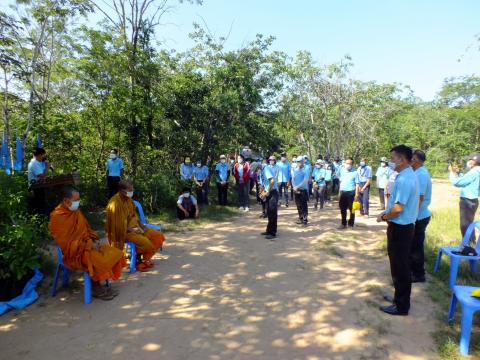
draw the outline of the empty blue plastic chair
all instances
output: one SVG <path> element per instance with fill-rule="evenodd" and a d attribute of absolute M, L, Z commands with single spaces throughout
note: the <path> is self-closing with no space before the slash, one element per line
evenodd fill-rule
<path fill-rule="evenodd" d="M 477 221 L 470 224 L 467 230 L 460 246 L 446 247 L 441 247 L 438 253 L 434 269 L 435 274 L 437 272 L 440 266 L 442 254 L 446 253 L 445 254 L 450 257 L 450 264 L 449 285 L 452 290 L 454 288 L 458 272 L 460 261 L 469 261 L 471 271 L 475 273 L 477 269 L 477 261 L 480 260 L 480 256 L 467 256 L 454 254 L 453 251 L 461 251 L 463 247 L 469 245 L 469 240 L 473 232 L 476 228 L 480 230 L 480 221 Z M 477 253 L 480 253 L 480 235 L 476 242 L 476 249 Z"/>
<path fill-rule="evenodd" d="M 448 317 L 448 322 L 453 321 L 457 301 L 461 303 L 462 308 L 461 321 L 460 348 L 460 353 L 464 355 L 468 355 L 473 316 L 475 312 L 480 311 L 480 299 L 471 296 L 472 291 L 478 289 L 478 287 L 464 286 L 454 286 Z"/>
<path fill-rule="evenodd" d="M 134 203 L 138 212 L 140 219 L 141 224 L 150 229 L 154 230 L 161 231 L 161 227 L 160 225 L 150 224 L 146 220 L 142 206 L 138 201 L 134 200 Z M 163 247 L 161 247 L 160 250 L 161 252 L 163 249 Z"/>
<path fill-rule="evenodd" d="M 126 249 L 127 253 L 130 253 L 130 256 L 129 273 L 132 273 L 131 274 L 136 272 L 136 246 L 134 243 L 126 241 Z"/>
<path fill-rule="evenodd" d="M 69 279 L 70 269 L 65 266 L 63 262 L 63 253 L 60 247 L 57 247 L 57 251 L 58 259 L 57 265 L 53 281 L 52 298 L 56 296 L 58 280 L 59 275 L 61 270 L 63 270 L 62 285 L 63 289 L 67 286 Z M 84 284 L 84 303 L 89 305 L 92 301 L 92 284 L 91 279 L 88 272 L 83 272 Z"/>

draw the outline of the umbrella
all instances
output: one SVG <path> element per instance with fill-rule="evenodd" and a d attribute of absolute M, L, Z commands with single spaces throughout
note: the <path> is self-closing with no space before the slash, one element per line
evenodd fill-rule
<path fill-rule="evenodd" d="M 16 150 L 15 161 L 15 165 L 14 167 L 15 171 L 21 171 L 23 168 L 24 155 L 22 143 L 20 139 L 21 138 L 17 136 L 16 139 Z"/>

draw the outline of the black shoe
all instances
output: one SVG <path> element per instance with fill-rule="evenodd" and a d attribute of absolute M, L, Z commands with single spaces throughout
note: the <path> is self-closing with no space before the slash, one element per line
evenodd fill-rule
<path fill-rule="evenodd" d="M 268 240 L 272 240 L 276 238 L 276 236 L 271 234 L 268 234 L 265 238 Z"/>
<path fill-rule="evenodd" d="M 354 228 L 354 224 L 348 224 L 348 227 Z"/>
<path fill-rule="evenodd" d="M 288 202 L 287 204 L 286 202 L 285 207 L 288 208 L 289 206 Z"/>
<path fill-rule="evenodd" d="M 265 236 L 271 234 L 268 232 L 263 232 L 259 235 Z"/>
<path fill-rule="evenodd" d="M 296 223 L 296 224 L 301 225 L 304 223 L 303 220 L 299 219 Z"/>
<path fill-rule="evenodd" d="M 383 298 L 386 301 L 393 304 L 394 302 L 394 298 L 392 296 L 388 295 L 384 295 Z"/>
<path fill-rule="evenodd" d="M 347 228 L 347 225 L 343 225 L 343 224 L 339 226 L 338 229 L 339 230 L 343 230 Z"/>
<path fill-rule="evenodd" d="M 308 221 L 306 220 L 304 220 L 303 223 L 304 226 L 307 226 L 308 225 Z"/>
<path fill-rule="evenodd" d="M 393 305 L 383 306 L 380 307 L 380 310 L 390 315 L 405 316 L 409 315 L 408 314 L 408 311 L 400 311 L 394 303 Z"/>
<path fill-rule="evenodd" d="M 412 283 L 422 283 L 426 282 L 426 279 L 424 275 L 420 276 L 418 276 L 412 275 Z"/>

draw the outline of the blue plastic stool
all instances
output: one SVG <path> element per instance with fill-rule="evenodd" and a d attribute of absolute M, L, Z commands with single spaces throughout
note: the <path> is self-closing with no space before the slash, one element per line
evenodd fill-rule
<path fill-rule="evenodd" d="M 63 264 L 63 253 L 60 247 L 57 247 L 58 260 L 56 269 L 53 281 L 52 297 L 56 297 L 57 290 L 58 278 L 62 269 L 63 269 L 62 286 L 64 289 L 67 285 L 69 280 L 70 271 L 72 271 Z M 92 284 L 91 279 L 88 272 L 83 272 L 84 284 L 84 303 L 89 305 L 92 301 Z"/>
<path fill-rule="evenodd" d="M 473 231 L 477 228 L 480 230 L 480 221 L 477 221 L 470 224 L 462 240 L 461 246 L 445 247 L 441 247 L 438 253 L 434 269 L 434 273 L 436 273 L 440 267 L 442 254 L 444 253 L 450 257 L 450 264 L 449 285 L 452 290 L 454 288 L 458 272 L 459 265 L 461 261 L 469 261 L 471 271 L 476 274 L 477 268 L 477 263 L 479 259 L 480 261 L 480 256 L 465 256 L 461 255 L 453 254 L 453 251 L 461 251 L 461 249 L 469 244 L 469 240 Z M 480 253 L 480 235 L 476 242 L 476 249 L 477 253 Z"/>
<path fill-rule="evenodd" d="M 136 272 L 136 246 L 134 243 L 126 241 L 126 249 L 127 253 L 130 252 L 130 256 L 129 273 L 131 274 Z"/>
<path fill-rule="evenodd" d="M 478 287 L 464 286 L 454 286 L 448 317 L 448 322 L 453 321 L 457 301 L 459 301 L 462 307 L 461 323 L 460 346 L 460 353 L 464 355 L 468 355 L 473 316 L 475 312 L 480 310 L 480 299 L 473 297 L 470 295 L 472 291 L 478 289 Z"/>
<path fill-rule="evenodd" d="M 160 225 L 150 224 L 146 220 L 142 206 L 138 201 L 135 200 L 133 201 L 135 205 L 139 215 L 141 224 L 150 229 L 154 230 L 161 231 L 161 227 Z M 160 251 L 163 251 L 163 245 L 160 249 Z"/>

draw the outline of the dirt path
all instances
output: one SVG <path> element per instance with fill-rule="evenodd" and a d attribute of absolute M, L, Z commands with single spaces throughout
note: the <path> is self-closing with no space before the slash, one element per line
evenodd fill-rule
<path fill-rule="evenodd" d="M 295 225 L 295 210 L 282 208 L 279 217 L 279 236 L 276 241 L 267 241 L 258 234 L 265 229 L 265 221 L 257 218 L 257 211 L 231 221 L 203 227 L 191 232 L 170 234 L 165 254 L 157 256 L 155 272 L 125 275 L 118 285 L 121 294 L 111 302 L 94 301 L 89 307 L 82 304 L 81 290 L 59 292 L 56 298 L 43 297 L 26 311 L 13 312 L 0 318 L 0 359 L 164 359 L 168 360 L 195 359 L 205 360 L 236 359 L 314 360 L 319 359 L 436 359 L 435 346 L 430 334 L 435 326 L 432 305 L 426 293 L 426 284 L 414 284 L 410 317 L 389 317 L 378 310 L 384 293 L 391 293 L 388 260 L 383 246 L 385 225 L 376 223 L 374 219 L 359 219 L 355 230 L 337 231 L 339 212 L 335 206 L 311 215 L 311 224 L 305 229 Z M 371 214 L 378 212 L 375 200 Z"/>

